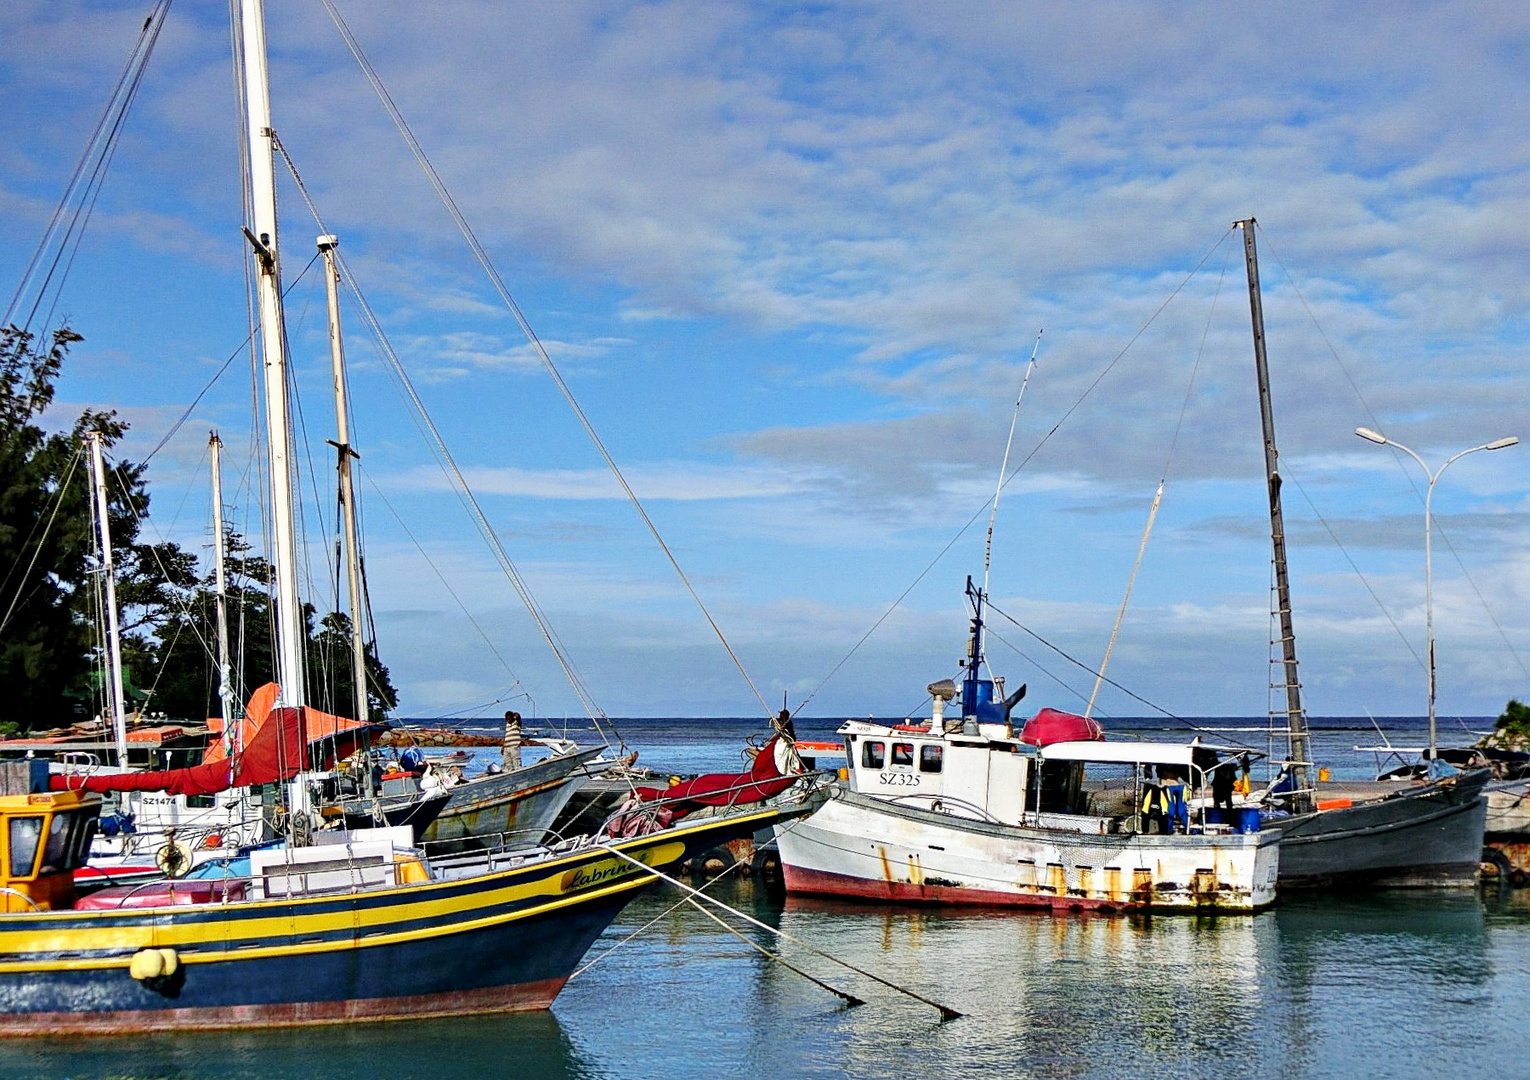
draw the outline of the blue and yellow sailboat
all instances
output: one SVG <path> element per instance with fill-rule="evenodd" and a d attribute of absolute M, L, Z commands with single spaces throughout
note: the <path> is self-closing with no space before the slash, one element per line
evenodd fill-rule
<path fill-rule="evenodd" d="M 72 790 L 0 796 L 4 914 L 0 916 L 0 1036 L 133 1032 L 311 1024 L 531 1010 L 548 1007 L 588 949 L 635 893 L 656 879 L 641 867 L 670 872 L 688 859 L 779 820 L 781 811 L 769 806 L 744 807 L 632 837 L 516 856 L 499 869 L 460 876 L 434 870 L 415 853 L 358 832 L 351 841 L 273 853 L 247 878 L 184 880 L 105 891 L 74 902 L 72 871 L 83 860 L 100 797 Z"/>
<path fill-rule="evenodd" d="M 433 864 L 412 847 L 408 828 L 312 835 L 311 843 L 284 845 L 251 852 L 248 872 L 111 889 L 77 898 L 72 874 L 86 859 L 100 796 L 80 790 L 50 791 L 41 761 L 0 769 L 0 1036 L 229 1028 L 393 1019 L 547 1008 L 592 943 L 637 891 L 690 858 L 774 824 L 784 812 L 758 801 L 782 791 L 796 776 L 773 773 L 767 785 L 751 774 L 734 793 L 713 792 L 675 808 L 633 804 L 603 835 L 461 865 Z M 245 231 L 253 251 L 264 357 L 277 676 L 283 690 L 271 709 L 302 723 L 304 620 L 298 582 L 273 161 L 275 136 L 269 111 L 262 0 L 239 0 L 235 37 L 242 51 L 251 219 Z M 240 774 L 234 762 L 199 767 L 233 783 Z M 288 820 L 299 821 L 306 785 L 298 782 Z"/>

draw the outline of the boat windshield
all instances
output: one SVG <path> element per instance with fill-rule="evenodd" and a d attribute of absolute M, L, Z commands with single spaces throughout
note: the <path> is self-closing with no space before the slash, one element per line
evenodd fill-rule
<path fill-rule="evenodd" d="M 71 871 L 85 864 L 88 858 L 89 840 L 94 814 L 84 810 L 58 811 L 53 816 L 50 824 L 40 873 L 44 874 Z"/>
<path fill-rule="evenodd" d="M 9 875 L 14 878 L 23 878 L 31 876 L 39 844 L 44 819 L 41 815 L 12 818 L 9 825 Z"/>

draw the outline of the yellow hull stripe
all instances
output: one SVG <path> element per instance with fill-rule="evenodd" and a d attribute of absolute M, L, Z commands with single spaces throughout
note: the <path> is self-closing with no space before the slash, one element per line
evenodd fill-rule
<path fill-rule="evenodd" d="M 0 954 L 118 952 L 145 948 L 221 946 L 216 952 L 190 952 L 183 960 L 188 963 L 303 954 L 416 940 L 525 918 L 648 883 L 649 878 L 615 856 L 582 865 L 589 855 L 587 850 L 552 862 L 534 881 L 436 899 L 424 894 L 458 890 L 472 878 L 308 898 L 138 909 L 133 911 L 63 912 L 23 916 L 28 929 L 0 932 Z M 705 822 L 696 827 L 649 838 L 635 838 L 614 846 L 654 867 L 664 867 L 679 859 L 686 851 L 681 836 L 705 830 Z M 128 966 L 130 956 L 0 960 L 0 972 Z M 548 896 L 551 902 L 462 922 L 455 915 Z M 575 870 L 617 880 L 607 888 L 570 892 L 568 879 Z M 116 921 L 138 914 L 142 918 L 126 925 L 48 928 L 49 921 L 73 921 L 98 915 Z M 317 914 L 289 913 L 293 905 L 310 906 L 345 904 L 354 904 Z M 389 925 L 430 919 L 435 925 L 393 933 L 384 931 Z M 290 939 L 321 936 L 351 930 L 346 937 L 290 944 Z M 285 939 L 282 945 L 265 946 L 242 944 L 261 937 Z M 171 914 L 212 916 L 187 923 L 164 918 Z M 262 908 L 285 908 L 283 914 L 255 915 Z M 509 877 L 523 872 L 519 868 L 497 872 Z M 774 809 L 755 815 L 762 819 L 774 818 Z M 378 903 L 386 898 L 399 898 L 400 903 Z"/>
<path fill-rule="evenodd" d="M 432 926 L 390 934 L 374 934 L 361 939 L 343 938 L 292 945 L 240 948 L 212 953 L 187 953 L 179 956 L 180 963 L 189 965 L 278 958 L 393 945 L 469 931 L 538 916 L 577 903 L 637 889 L 649 883 L 653 878 L 634 874 L 619 883 L 597 891 L 566 897 L 533 907 L 475 920 Z M 104 970 L 116 968 L 127 969 L 131 963 L 131 956 L 28 961 L 0 963 L 0 974 L 70 970 Z"/>

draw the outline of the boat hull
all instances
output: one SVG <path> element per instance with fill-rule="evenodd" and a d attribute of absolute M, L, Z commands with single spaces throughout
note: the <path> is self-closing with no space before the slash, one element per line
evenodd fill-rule
<path fill-rule="evenodd" d="M 1278 864 L 1278 834 L 1271 830 L 1248 834 L 1186 835 L 1099 834 L 996 824 L 905 806 L 839 789 L 814 815 L 775 829 L 787 892 L 907 903 L 954 904 L 1058 910 L 1252 912 L 1273 903 Z"/>
<path fill-rule="evenodd" d="M 611 851 L 599 846 L 478 876 L 337 895 L 189 906 L 0 915 L 0 1036 L 132 1032 L 317 1024 L 546 1009 L 588 949 L 632 896 L 655 879 Z M 671 870 L 699 853 L 778 820 L 777 810 L 763 809 L 714 818 L 610 845 L 656 870 Z M 133 957 L 146 949 L 173 951 L 178 967 L 170 978 L 134 978 Z"/>
<path fill-rule="evenodd" d="M 1270 821 L 1282 833 L 1279 884 L 1282 889 L 1328 888 L 1351 889 L 1379 888 L 1474 887 L 1479 880 L 1487 805 L 1482 791 L 1490 776 L 1485 770 L 1456 777 L 1452 782 L 1401 790 L 1382 798 Z"/>
<path fill-rule="evenodd" d="M 1492 837 L 1505 839 L 1525 836 L 1530 833 L 1530 785 L 1521 780 L 1496 785 L 1487 792 L 1488 805 L 1485 826 L 1486 833 Z"/>
<path fill-rule="evenodd" d="M 449 841 L 456 848 L 472 846 L 475 841 L 491 846 L 533 845 L 542 841 L 576 790 L 582 764 L 600 753 L 603 748 L 593 748 L 552 757 L 514 771 L 474 780 L 450 789 L 451 798 L 422 836 L 436 850 Z"/>

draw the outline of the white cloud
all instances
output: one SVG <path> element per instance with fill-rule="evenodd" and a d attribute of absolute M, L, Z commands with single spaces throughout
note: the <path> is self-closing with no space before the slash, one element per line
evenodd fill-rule
<path fill-rule="evenodd" d="M 1017 459 L 1034 455 L 1006 497 L 1006 526 L 1023 537 L 1030 603 L 1057 605 L 1051 631 L 1093 642 L 1112 603 L 1094 594 L 1135 550 L 1148 496 L 1167 470 L 1170 491 L 1144 574 L 1135 677 L 1206 708 L 1261 708 L 1262 482 L 1240 253 L 1234 234 L 1160 315 L 1154 313 L 1237 216 L 1258 216 L 1276 410 L 1292 535 L 1308 565 L 1310 632 L 1312 681 L 1353 695 L 1376 655 L 1370 602 L 1317 547 L 1331 528 L 1392 597 L 1416 593 L 1414 492 L 1380 451 L 1361 452 L 1352 428 L 1376 425 L 1437 461 L 1472 441 L 1521 433 L 1530 392 L 1530 144 L 1523 139 L 1530 16 L 1506 4 L 1281 5 L 1242 12 L 1244 33 L 1210 9 L 1124 4 L 881 4 L 537 3 L 508 6 L 477 1 L 450 5 L 346 4 L 354 28 L 537 328 L 646 499 L 665 502 L 739 620 L 766 641 L 766 678 L 794 687 L 989 498 L 1023 358 L 1038 326 L 1048 331 L 1016 439 Z M 536 366 L 318 8 L 272 6 L 276 124 L 400 351 L 430 395 L 445 429 L 479 433 L 515 415 L 518 430 L 469 474 L 481 493 L 557 502 L 558 512 L 512 526 L 556 595 L 585 597 L 577 582 L 622 578 L 556 556 L 570 538 L 623 537 L 599 511 L 621 494 L 603 471 L 576 467 L 562 407 L 533 374 Z M 91 339 L 65 397 L 124 402 L 147 441 L 244 333 L 235 156 L 221 11 L 177 8 L 126 135 L 69 295 Z M 65 3 L 9 5 L 0 16 L 0 137 L 13 152 L 0 167 L 0 227 L 30 238 L 137 31 L 138 15 Z M 1440 523 L 1522 650 L 1524 470 L 1513 450 L 1458 464 L 1437 494 Z M 687 633 L 667 625 L 671 593 L 629 585 L 630 625 L 610 661 L 628 675 L 682 663 Z M 1475 702 L 1504 693 L 1503 649 L 1490 633 L 1463 657 Z M 366 442 L 367 456 L 422 494 L 441 490 L 440 478 L 391 456 L 401 423 Z M 919 649 L 948 649 L 945 629 L 889 644 L 877 677 L 903 678 Z M 312 253 L 301 217 L 289 213 L 282 239 L 291 276 Z M 244 414 L 248 402 L 232 391 L 204 402 L 196 426 Z M 1442 585 L 1442 619 L 1463 634 L 1475 599 Z M 423 669 L 412 685 L 434 701 L 466 689 Z M 182 435 L 163 463 L 189 472 L 201 436 Z M 1219 627 L 1253 637 L 1253 662 L 1218 642 Z M 0 245 L 0 272 L 13 279 L 29 243 Z M 647 633 L 666 644 L 662 663 L 627 647 Z M 780 589 L 776 597 L 730 593 L 743 579 Z M 357 346 L 356 395 L 367 394 L 367 351 Z M 659 702 L 664 691 L 647 685 L 621 700 Z"/>
<path fill-rule="evenodd" d="M 695 501 L 762 498 L 793 494 L 807 489 L 812 483 L 812 477 L 778 468 L 732 467 L 689 462 L 639 464 L 622 470 L 639 499 L 659 501 Z M 569 470 L 531 470 L 507 467 L 467 467 L 462 471 L 471 489 L 480 495 L 511 496 L 563 500 L 626 500 L 615 477 L 607 469 Z M 401 478 L 397 485 L 404 489 L 436 491 L 448 490 L 449 484 L 439 471 L 422 469 Z"/>

